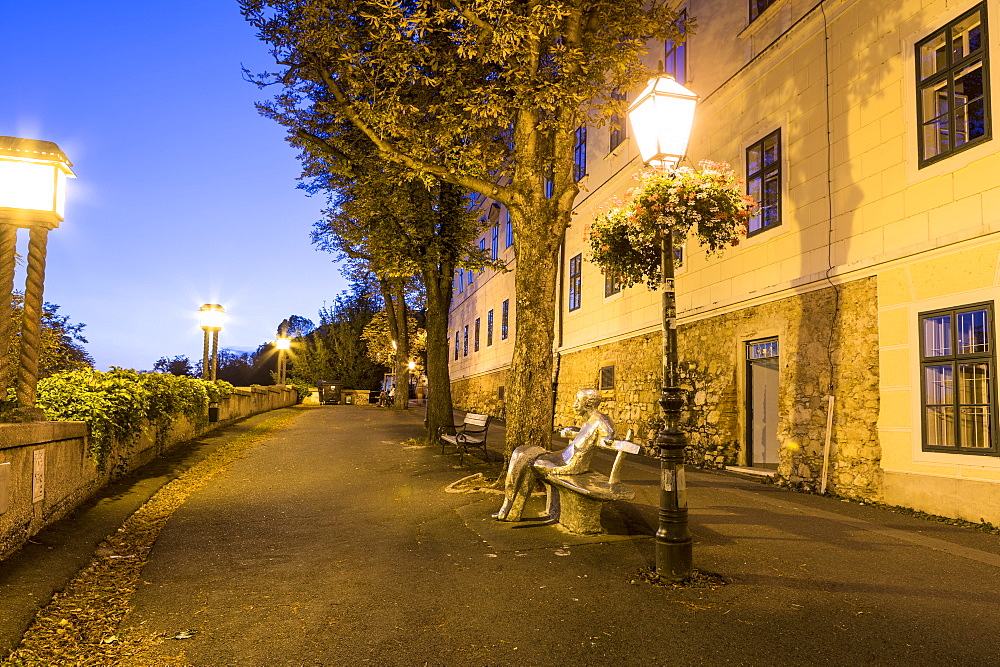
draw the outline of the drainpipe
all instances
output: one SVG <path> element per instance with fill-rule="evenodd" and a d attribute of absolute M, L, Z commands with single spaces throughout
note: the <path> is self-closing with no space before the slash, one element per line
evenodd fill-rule
<path fill-rule="evenodd" d="M 559 378 L 561 366 L 561 349 L 563 345 L 563 302 L 565 286 L 564 282 L 565 244 L 566 234 L 564 230 L 560 246 L 558 264 L 558 275 L 557 310 L 555 314 L 555 321 L 556 327 L 554 343 L 554 368 L 552 386 L 552 431 L 556 429 L 555 418 L 555 409 L 557 401 Z"/>

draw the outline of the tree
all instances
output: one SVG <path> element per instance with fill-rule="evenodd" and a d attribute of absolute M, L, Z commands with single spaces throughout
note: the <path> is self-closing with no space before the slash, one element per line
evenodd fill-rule
<path fill-rule="evenodd" d="M 292 363 L 289 373 L 295 383 L 315 385 L 320 381 L 332 381 L 343 382 L 347 387 L 372 390 L 378 387 L 386 369 L 367 358 L 362 333 L 378 309 L 375 301 L 360 285 L 354 284 L 351 289 L 338 296 L 331 307 L 324 307 L 319 312 L 320 324 L 314 330 L 293 340 L 290 352 Z"/>
<path fill-rule="evenodd" d="M 340 159 L 332 160 L 327 154 L 306 148 L 301 158 L 312 177 L 309 189 L 333 192 L 336 197 L 324 220 L 314 226 L 313 243 L 347 261 L 348 271 L 357 278 L 369 272 L 374 273 L 386 310 L 390 339 L 404 342 L 395 349 L 394 370 L 399 386 L 408 384 L 409 339 L 399 333 L 406 328 L 408 299 L 404 294 L 406 284 L 414 274 L 419 277 L 425 309 L 428 390 L 426 429 L 428 440 L 436 435 L 440 426 L 453 423 L 447 343 L 448 317 L 452 296 L 453 271 L 459 266 L 469 269 L 499 268 L 473 243 L 481 227 L 456 187 L 436 180 L 423 181 L 404 170 L 372 157 L 372 151 L 358 151 L 356 147 L 371 143 L 350 127 L 339 126 L 324 136 L 342 147 Z M 396 392 L 396 407 L 405 408 L 407 398 L 404 392 Z"/>
<path fill-rule="evenodd" d="M 550 442 L 553 321 L 558 251 L 578 192 L 573 159 L 575 132 L 585 121 L 600 123 L 622 109 L 613 92 L 635 88 L 647 74 L 640 63 L 648 37 L 680 39 L 689 28 L 665 0 L 552 0 L 410 0 L 241 0 L 241 10 L 271 49 L 281 70 L 256 77 L 260 84 L 278 83 L 283 90 L 261 112 L 288 127 L 292 144 L 310 145 L 336 159 L 342 148 L 322 137 L 328 127 L 348 122 L 376 146 L 381 157 L 425 175 L 491 197 L 508 208 L 513 226 L 518 270 L 515 283 L 516 333 L 507 404 L 507 451 L 520 444 L 546 445 Z"/>
<path fill-rule="evenodd" d="M 183 355 L 172 357 L 162 357 L 154 363 L 153 370 L 155 372 L 171 374 L 177 376 L 195 376 L 195 371 L 188 357 Z"/>
<path fill-rule="evenodd" d="M 58 314 L 60 306 L 46 302 L 43 306 L 41 321 L 41 346 L 39 356 L 39 378 L 46 378 L 60 371 L 79 370 L 93 367 L 94 360 L 81 344 L 88 342 L 82 333 L 86 325 L 82 323 L 73 324 L 68 317 Z M 14 322 L 11 328 L 12 334 L 2 349 L 6 350 L 10 359 L 18 359 L 20 352 L 20 337 L 16 332 L 21 331 L 23 315 L 23 293 L 15 291 L 12 295 L 12 318 Z M 17 371 L 17 363 L 8 366 L 5 386 L 14 387 Z"/>

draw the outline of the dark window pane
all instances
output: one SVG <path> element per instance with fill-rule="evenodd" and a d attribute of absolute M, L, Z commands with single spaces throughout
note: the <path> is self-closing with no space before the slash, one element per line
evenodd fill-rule
<path fill-rule="evenodd" d="M 991 429 L 989 408 L 985 406 L 962 406 L 960 416 L 960 446 L 978 449 L 985 449 L 991 447 Z"/>
<path fill-rule="evenodd" d="M 925 375 L 924 382 L 924 405 L 947 405 L 953 403 L 953 368 L 950 364 L 942 366 L 927 366 L 924 370 Z"/>
<path fill-rule="evenodd" d="M 927 407 L 925 413 L 925 429 L 927 445 L 931 447 L 954 447 L 954 407 Z"/>
<path fill-rule="evenodd" d="M 952 29 L 952 49 L 954 61 L 957 61 L 981 47 L 981 22 L 979 12 L 977 12 L 955 24 Z"/>
<path fill-rule="evenodd" d="M 951 320 L 950 314 L 934 317 L 928 317 L 923 320 L 924 352 L 924 357 L 931 357 L 948 356 L 952 354 Z"/>
<path fill-rule="evenodd" d="M 976 363 L 972 364 L 958 364 L 959 403 L 963 405 L 981 405 L 990 403 L 989 388 L 989 365 L 985 363 Z"/>
<path fill-rule="evenodd" d="M 759 144 L 756 144 L 747 151 L 747 170 L 748 174 L 755 174 L 760 171 L 762 166 L 761 159 L 761 148 Z"/>
<path fill-rule="evenodd" d="M 962 313 L 957 316 L 958 354 L 980 354 L 989 352 L 989 326 L 988 313 L 985 309 Z"/>
<path fill-rule="evenodd" d="M 778 159 L 778 138 L 777 134 L 773 134 L 763 140 L 763 162 L 765 166 L 768 166 L 775 163 Z"/>
<path fill-rule="evenodd" d="M 924 43 L 919 47 L 920 67 L 920 73 L 921 79 L 925 79 L 930 76 L 947 67 L 946 38 L 943 31 Z"/>

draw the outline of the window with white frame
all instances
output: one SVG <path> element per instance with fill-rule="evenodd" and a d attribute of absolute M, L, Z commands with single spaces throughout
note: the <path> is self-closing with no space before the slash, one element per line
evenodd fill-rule
<path fill-rule="evenodd" d="M 992 303 L 982 303 L 957 308 L 920 313 L 922 443 L 924 450 L 994 455 L 998 454 L 995 430 L 996 408 L 994 371 L 995 362 Z"/>
<path fill-rule="evenodd" d="M 486 343 L 487 347 L 492 346 L 493 344 L 493 336 L 494 314 L 494 310 L 490 309 L 487 314 L 487 320 Z"/>

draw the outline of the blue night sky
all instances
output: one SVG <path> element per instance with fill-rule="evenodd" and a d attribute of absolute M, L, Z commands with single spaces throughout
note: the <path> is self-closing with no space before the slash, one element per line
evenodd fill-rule
<path fill-rule="evenodd" d="M 101 370 L 113 365 L 149 370 L 160 356 L 188 355 L 193 362 L 201 358 L 201 333 L 194 315 L 202 303 L 221 303 L 230 314 L 219 345 L 247 351 L 272 338 L 280 321 L 293 313 L 316 320 L 316 312 L 347 286 L 329 256 L 313 249 L 307 237 L 325 202 L 296 189 L 299 166 L 280 126 L 258 115 L 252 103 L 272 95 L 241 79 L 242 64 L 255 72 L 273 66 L 269 54 L 239 13 L 235 0 L 141 2 L 117 0 L 27 2 L 0 0 L 5 30 L 0 45 L 0 134 L 57 142 L 72 162 L 78 178 L 69 180 L 65 222 L 49 235 L 45 296 L 74 322 L 86 322 L 87 347 Z M 18 251 L 26 254 L 26 233 L 22 231 Z M 23 289 L 23 266 L 14 287 Z"/>

